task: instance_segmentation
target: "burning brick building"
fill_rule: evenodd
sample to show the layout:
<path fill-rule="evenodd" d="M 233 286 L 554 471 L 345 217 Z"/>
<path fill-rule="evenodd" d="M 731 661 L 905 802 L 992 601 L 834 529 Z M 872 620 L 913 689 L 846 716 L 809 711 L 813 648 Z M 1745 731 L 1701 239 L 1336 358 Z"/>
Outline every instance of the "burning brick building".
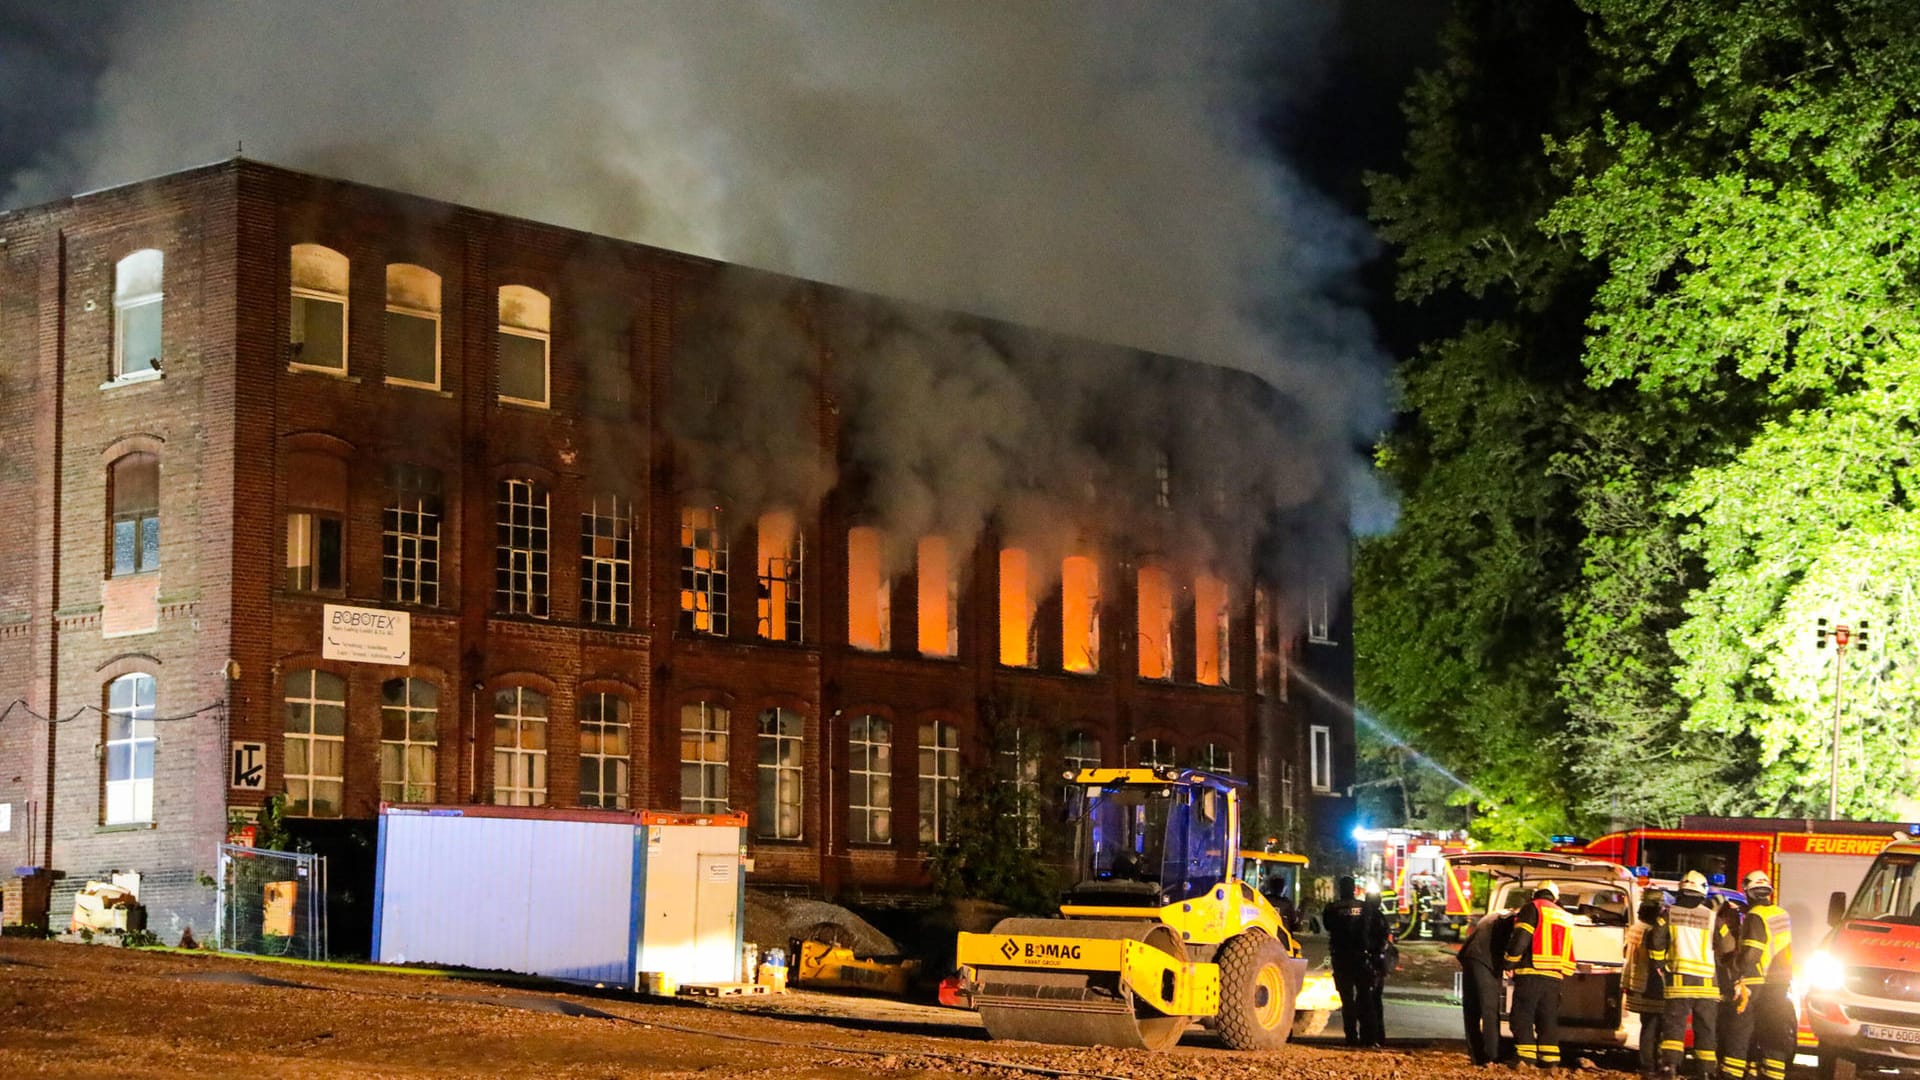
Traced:
<path fill-rule="evenodd" d="M 55 876 L 54 922 L 86 878 L 139 870 L 153 928 L 167 938 L 212 924 L 215 845 L 281 791 L 296 832 L 341 852 L 386 801 L 748 811 L 756 882 L 848 897 L 923 889 L 925 853 L 950 829 L 964 767 L 1007 761 L 1009 782 L 1035 784 L 1073 763 L 1205 765 L 1245 777 L 1264 823 L 1302 837 L 1340 833 L 1351 764 L 1351 656 L 1344 631 L 1345 511 L 1322 478 L 1336 469 L 1290 435 L 1307 420 L 1253 376 L 902 303 L 238 159 L 0 216 L 0 645 L 0 866 Z"/>

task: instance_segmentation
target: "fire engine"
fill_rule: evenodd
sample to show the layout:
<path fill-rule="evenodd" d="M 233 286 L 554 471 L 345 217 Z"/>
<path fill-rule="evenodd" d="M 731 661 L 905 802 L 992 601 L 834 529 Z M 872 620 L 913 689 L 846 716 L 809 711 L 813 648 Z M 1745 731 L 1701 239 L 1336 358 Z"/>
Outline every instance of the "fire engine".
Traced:
<path fill-rule="evenodd" d="M 1405 939 L 1418 938 L 1423 932 L 1437 938 L 1444 934 L 1455 936 L 1473 920 L 1473 897 L 1467 874 L 1452 868 L 1444 856 L 1469 852 L 1474 846 L 1464 832 L 1439 832 L 1392 828 L 1356 828 L 1353 832 L 1365 881 L 1358 883 L 1363 892 L 1380 892 L 1382 910 L 1393 924 L 1396 936 Z"/>

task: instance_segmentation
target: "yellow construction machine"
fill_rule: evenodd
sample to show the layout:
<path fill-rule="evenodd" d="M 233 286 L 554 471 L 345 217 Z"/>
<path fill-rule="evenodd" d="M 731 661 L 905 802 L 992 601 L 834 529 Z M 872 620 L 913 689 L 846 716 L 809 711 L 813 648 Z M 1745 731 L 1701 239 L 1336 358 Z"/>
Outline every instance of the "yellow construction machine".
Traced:
<path fill-rule="evenodd" d="M 960 933 L 956 953 L 971 1001 L 991 1037 L 1075 1045 L 1168 1049 L 1196 1021 L 1208 1024 L 1234 1049 L 1268 1049 L 1284 1044 L 1291 1032 L 1307 966 L 1295 941 L 1266 897 L 1240 876 L 1240 781 L 1195 769 L 1158 768 L 1084 769 L 1070 776 L 1076 831 L 1074 883 L 1066 890 L 1057 918 L 1005 918 L 986 934 Z"/>

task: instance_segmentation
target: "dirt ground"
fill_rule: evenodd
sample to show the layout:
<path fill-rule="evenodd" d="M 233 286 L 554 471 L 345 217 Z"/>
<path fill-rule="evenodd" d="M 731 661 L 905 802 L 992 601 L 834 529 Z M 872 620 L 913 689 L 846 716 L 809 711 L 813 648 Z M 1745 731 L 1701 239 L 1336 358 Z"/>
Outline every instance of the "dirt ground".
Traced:
<path fill-rule="evenodd" d="M 1230 1052 L 1198 1027 L 1168 1054 L 988 1042 L 971 1013 L 914 1004 L 807 993 L 713 1005 L 681 1001 L 656 1003 L 617 991 L 578 990 L 382 970 L 359 970 L 10 938 L 0 940 L 0 1076 L 98 1077 L 474 1077 L 503 1075 L 600 1078 L 652 1076 L 717 1080 L 769 1076 L 798 1080 L 962 1074 L 997 1077 L 1251 1078 L 1296 1077 L 1305 1080 L 1477 1077 L 1457 1048 L 1405 1047 L 1363 1051 L 1303 1043 L 1267 1053 Z"/>

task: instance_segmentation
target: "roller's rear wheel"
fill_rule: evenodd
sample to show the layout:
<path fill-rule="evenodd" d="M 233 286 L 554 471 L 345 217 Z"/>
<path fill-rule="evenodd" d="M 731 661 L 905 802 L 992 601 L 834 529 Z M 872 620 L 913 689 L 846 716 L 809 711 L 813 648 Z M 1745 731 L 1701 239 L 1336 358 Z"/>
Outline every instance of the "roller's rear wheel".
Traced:
<path fill-rule="evenodd" d="M 1284 964 L 1288 957 L 1285 949 L 1277 940 L 1260 933 L 1245 933 L 1224 943 L 1216 957 L 1220 972 L 1221 1000 L 1217 1023 L 1223 1040 L 1233 1049 L 1262 1050 L 1282 1047 L 1291 1034 L 1295 1019 L 1294 991 L 1286 976 Z"/>

